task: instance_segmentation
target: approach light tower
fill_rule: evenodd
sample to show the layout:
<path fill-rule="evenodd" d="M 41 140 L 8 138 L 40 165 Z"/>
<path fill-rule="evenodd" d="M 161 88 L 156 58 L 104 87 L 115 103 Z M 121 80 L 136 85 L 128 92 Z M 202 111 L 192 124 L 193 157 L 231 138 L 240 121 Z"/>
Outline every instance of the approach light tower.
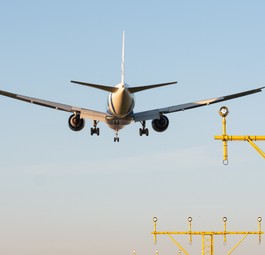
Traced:
<path fill-rule="evenodd" d="M 223 164 L 226 165 L 228 164 L 228 144 L 227 146 L 228 141 L 246 141 L 262 156 L 265 160 L 265 153 L 252 141 L 265 141 L 265 136 L 252 136 L 248 135 L 242 136 L 231 136 L 227 135 L 226 130 L 226 118 L 229 112 L 228 108 L 226 106 L 222 106 L 219 111 L 219 113 L 222 118 L 222 130 L 223 132 L 221 136 L 214 136 L 214 139 L 217 140 L 222 140 L 223 144 Z"/>
<path fill-rule="evenodd" d="M 261 235 L 265 234 L 261 229 L 262 218 L 258 216 L 257 222 L 258 220 L 258 231 L 227 231 L 227 217 L 223 217 L 224 228 L 223 231 L 192 231 L 192 217 L 188 217 L 189 231 L 175 232 L 166 231 L 160 232 L 162 231 L 157 231 L 157 217 L 153 217 L 154 227 L 154 231 L 150 234 L 154 235 L 154 243 L 157 244 L 157 235 L 167 235 L 179 249 L 179 255 L 182 251 L 186 255 L 190 255 L 184 248 L 172 235 L 189 235 L 189 243 L 192 244 L 192 236 L 201 236 L 202 241 L 201 254 L 204 255 L 214 255 L 214 237 L 219 235 L 223 235 L 224 245 L 227 239 L 227 235 L 243 235 L 242 239 L 225 255 L 230 255 L 246 238 L 249 235 L 257 235 L 259 245 L 261 242 Z"/>

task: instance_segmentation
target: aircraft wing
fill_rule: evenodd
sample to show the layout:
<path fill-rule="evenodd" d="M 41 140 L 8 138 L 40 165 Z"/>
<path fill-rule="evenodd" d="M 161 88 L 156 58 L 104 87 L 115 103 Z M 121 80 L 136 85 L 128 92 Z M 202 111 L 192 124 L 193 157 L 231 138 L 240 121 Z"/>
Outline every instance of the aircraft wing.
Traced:
<path fill-rule="evenodd" d="M 15 99 L 30 103 L 35 104 L 46 107 L 52 108 L 54 109 L 68 112 L 79 113 L 81 118 L 85 118 L 93 120 L 97 120 L 99 121 L 106 122 L 106 117 L 109 116 L 105 113 L 91 110 L 77 107 L 69 105 L 59 103 L 40 99 L 21 95 L 12 93 L 6 91 L 0 90 L 0 95 L 1 95 Z"/>
<path fill-rule="evenodd" d="M 162 114 L 166 114 L 174 112 L 182 111 L 199 107 L 205 106 L 211 104 L 217 103 L 228 100 L 234 99 L 236 98 L 245 96 L 259 92 L 261 92 L 265 87 L 260 87 L 262 88 L 259 88 L 242 92 L 230 95 L 218 97 L 210 99 L 202 100 L 194 102 L 177 105 L 163 108 L 140 112 L 133 114 L 134 121 L 137 122 L 147 120 L 159 119 L 161 115 Z"/>

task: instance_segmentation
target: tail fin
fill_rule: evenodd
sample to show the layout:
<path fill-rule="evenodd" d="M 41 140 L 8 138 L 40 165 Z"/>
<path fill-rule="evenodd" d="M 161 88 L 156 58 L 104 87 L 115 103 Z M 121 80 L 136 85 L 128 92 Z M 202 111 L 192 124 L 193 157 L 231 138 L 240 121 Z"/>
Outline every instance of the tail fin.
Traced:
<path fill-rule="evenodd" d="M 124 45 L 125 35 L 125 31 L 123 31 L 122 38 L 122 55 L 121 70 L 121 83 L 124 84 L 125 80 L 125 64 L 124 49 Z"/>

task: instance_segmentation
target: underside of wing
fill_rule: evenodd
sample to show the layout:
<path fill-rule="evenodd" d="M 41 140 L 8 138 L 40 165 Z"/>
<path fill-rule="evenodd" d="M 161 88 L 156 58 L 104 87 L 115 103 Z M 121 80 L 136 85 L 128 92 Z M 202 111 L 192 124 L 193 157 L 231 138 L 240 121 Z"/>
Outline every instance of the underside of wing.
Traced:
<path fill-rule="evenodd" d="M 162 114 L 166 114 L 191 109 L 208 105 L 237 98 L 249 95 L 256 93 L 261 92 L 265 87 L 260 87 L 262 88 L 259 88 L 242 92 L 230 95 L 218 97 L 210 99 L 202 100 L 173 106 L 157 109 L 152 110 L 136 113 L 135 113 L 133 117 L 135 122 L 142 121 L 146 120 L 159 119 Z"/>
<path fill-rule="evenodd" d="M 38 105 L 45 107 L 52 108 L 58 110 L 75 113 L 79 113 L 80 117 L 89 119 L 94 120 L 105 122 L 108 115 L 105 113 L 91 110 L 77 107 L 69 105 L 45 100 L 26 96 L 21 95 L 1 90 L 0 91 L 0 95 L 1 95 L 12 98 L 18 100 Z"/>

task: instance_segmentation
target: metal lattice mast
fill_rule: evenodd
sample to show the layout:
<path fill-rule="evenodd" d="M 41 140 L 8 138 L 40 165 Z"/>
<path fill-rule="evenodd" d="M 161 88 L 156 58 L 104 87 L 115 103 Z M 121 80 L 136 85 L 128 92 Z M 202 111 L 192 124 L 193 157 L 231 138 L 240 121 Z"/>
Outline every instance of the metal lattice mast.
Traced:
<path fill-rule="evenodd" d="M 203 234 L 202 232 L 202 255 L 213 255 L 214 253 L 213 249 L 214 243 L 213 234 Z"/>

